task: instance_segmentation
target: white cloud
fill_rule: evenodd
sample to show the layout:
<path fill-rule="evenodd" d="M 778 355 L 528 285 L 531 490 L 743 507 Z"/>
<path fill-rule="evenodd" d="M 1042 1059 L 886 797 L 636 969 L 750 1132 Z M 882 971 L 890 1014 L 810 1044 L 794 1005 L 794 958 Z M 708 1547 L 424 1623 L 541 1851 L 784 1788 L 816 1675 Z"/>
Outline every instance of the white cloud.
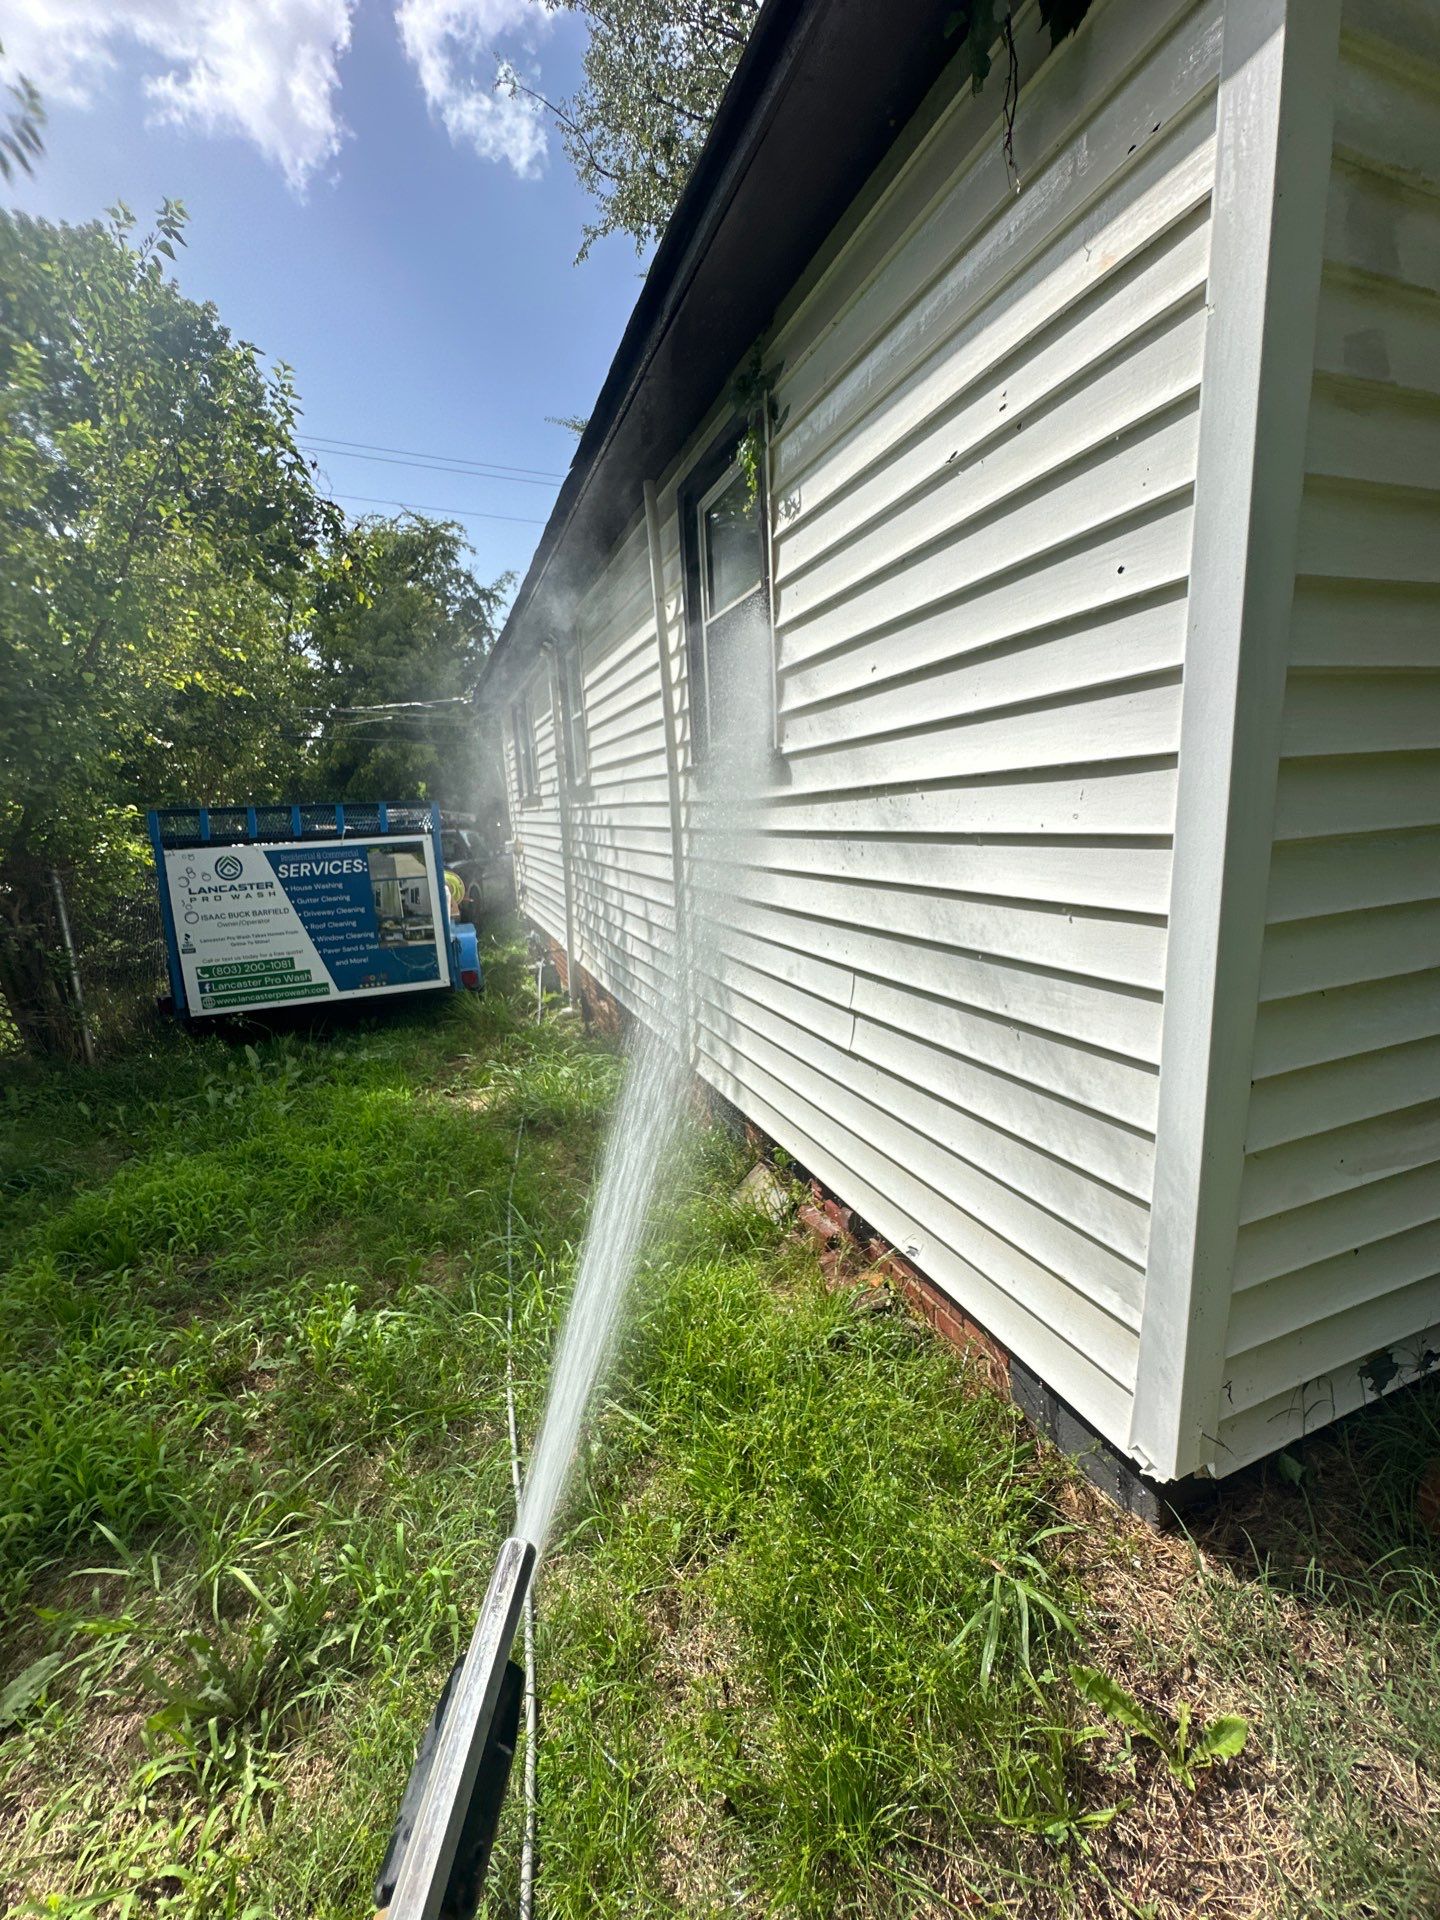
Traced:
<path fill-rule="evenodd" d="M 528 47 L 550 26 L 550 16 L 538 0 L 399 0 L 394 13 L 403 48 L 414 65 L 427 102 L 456 143 L 468 142 L 483 159 L 507 162 L 520 178 L 534 178 L 543 169 L 547 151 L 547 128 L 543 109 L 529 97 L 512 94 L 507 82 L 508 62 L 497 61 L 496 40 L 500 34 L 517 34 Z"/>
<path fill-rule="evenodd" d="M 144 84 L 155 120 L 244 136 L 281 169 L 297 191 L 337 153 L 344 130 L 337 108 L 338 60 L 349 45 L 353 0 L 8 0 L 3 35 L 7 65 L 31 76 L 46 99 L 86 105 L 117 64 L 118 54 L 128 43 L 153 56 Z"/>

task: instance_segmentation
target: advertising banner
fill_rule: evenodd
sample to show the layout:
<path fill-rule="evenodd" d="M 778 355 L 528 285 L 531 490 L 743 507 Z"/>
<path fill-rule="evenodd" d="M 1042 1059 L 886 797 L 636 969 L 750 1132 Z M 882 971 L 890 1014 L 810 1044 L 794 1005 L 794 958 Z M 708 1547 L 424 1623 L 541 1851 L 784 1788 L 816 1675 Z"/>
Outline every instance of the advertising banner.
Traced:
<path fill-rule="evenodd" d="M 166 849 L 164 873 L 188 1012 L 199 1016 L 448 985 L 448 920 L 431 837 L 425 836 Z"/>

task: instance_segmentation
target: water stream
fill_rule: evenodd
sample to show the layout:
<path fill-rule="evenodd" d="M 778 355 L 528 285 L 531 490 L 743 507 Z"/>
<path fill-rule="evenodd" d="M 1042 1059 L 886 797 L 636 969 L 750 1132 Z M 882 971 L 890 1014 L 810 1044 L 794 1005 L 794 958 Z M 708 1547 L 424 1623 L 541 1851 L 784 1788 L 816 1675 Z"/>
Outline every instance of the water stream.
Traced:
<path fill-rule="evenodd" d="M 717 932 L 733 911 L 734 873 L 757 860 L 765 830 L 759 798 L 772 774 L 770 762 L 770 628 L 756 600 L 744 645 L 737 648 L 711 714 L 711 771 L 688 795 L 687 855 L 679 881 L 686 901 L 685 929 L 659 1031 L 636 1020 L 622 1093 L 607 1145 L 582 1247 L 574 1291 L 560 1337 L 545 1410 L 524 1486 L 516 1531 L 543 1554 L 580 1442 L 587 1408 L 612 1356 L 657 1186 L 684 1109 L 690 1073 L 683 1056 L 685 1035 L 696 1000 L 714 972 Z"/>
<path fill-rule="evenodd" d="M 574 1290 L 561 1333 L 544 1414 L 524 1485 L 517 1530 L 542 1556 L 577 1451 L 588 1406 L 612 1356 L 658 1181 L 682 1115 L 687 1076 L 673 1032 L 658 1032 L 636 1021 L 619 1104 L 606 1145 L 592 1210 L 583 1241 Z"/>

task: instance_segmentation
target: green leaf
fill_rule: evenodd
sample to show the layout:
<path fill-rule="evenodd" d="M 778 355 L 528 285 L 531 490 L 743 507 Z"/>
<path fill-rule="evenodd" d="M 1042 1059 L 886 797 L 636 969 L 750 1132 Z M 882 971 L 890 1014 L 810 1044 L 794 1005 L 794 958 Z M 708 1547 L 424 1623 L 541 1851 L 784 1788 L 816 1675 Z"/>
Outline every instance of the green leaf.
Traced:
<path fill-rule="evenodd" d="M 1244 1717 L 1236 1715 L 1219 1717 L 1208 1725 L 1197 1745 L 1196 1752 L 1211 1761 L 1232 1759 L 1242 1751 L 1248 1738 L 1248 1723 Z"/>
<path fill-rule="evenodd" d="M 48 1683 L 63 1663 L 64 1654 L 52 1653 L 33 1662 L 11 1681 L 0 1695 L 0 1729 L 18 1723 L 42 1695 Z"/>
<path fill-rule="evenodd" d="M 1001 1613 L 1000 1594 L 1001 1576 L 996 1574 L 993 1581 L 992 1596 L 989 1608 L 989 1621 L 980 1662 L 980 1678 L 982 1687 L 988 1685 L 998 1647 L 1001 1625 Z"/>
<path fill-rule="evenodd" d="M 1158 1721 L 1128 1690 L 1096 1668 L 1082 1665 L 1071 1665 L 1070 1678 L 1081 1696 L 1120 1724 L 1154 1741 L 1168 1746 L 1165 1730 Z"/>

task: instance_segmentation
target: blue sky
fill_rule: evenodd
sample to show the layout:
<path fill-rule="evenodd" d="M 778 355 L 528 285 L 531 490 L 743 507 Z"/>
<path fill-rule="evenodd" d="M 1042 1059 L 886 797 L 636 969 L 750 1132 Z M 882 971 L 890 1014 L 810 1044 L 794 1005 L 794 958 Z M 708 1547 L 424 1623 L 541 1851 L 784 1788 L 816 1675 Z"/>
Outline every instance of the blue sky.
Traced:
<path fill-rule="evenodd" d="M 572 264 L 590 207 L 552 130 L 494 86 L 497 54 L 553 98 L 575 86 L 584 37 L 572 16 L 551 17 L 532 0 L 8 0 L 4 36 L 8 64 L 34 74 L 48 103 L 47 151 L 34 179 L 11 186 L 11 201 L 50 218 L 82 221 L 122 198 L 143 218 L 166 194 L 184 200 L 192 218 L 177 277 L 192 297 L 213 299 L 232 330 L 295 367 L 307 436 L 561 475 L 575 439 L 544 416 L 588 412 L 639 289 L 642 263 L 624 237 L 603 242 L 583 265 Z M 325 453 L 322 476 L 350 513 L 368 512 L 363 496 L 461 513 L 481 578 L 524 569 L 541 527 L 556 486 L 433 471 Z"/>

